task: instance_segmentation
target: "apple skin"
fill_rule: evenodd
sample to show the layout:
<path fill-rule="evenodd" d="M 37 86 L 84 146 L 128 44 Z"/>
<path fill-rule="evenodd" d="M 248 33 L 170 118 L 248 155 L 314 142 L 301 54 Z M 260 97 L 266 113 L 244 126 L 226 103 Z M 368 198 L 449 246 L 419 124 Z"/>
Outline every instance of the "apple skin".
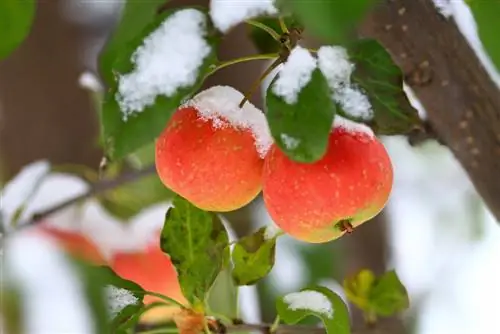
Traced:
<path fill-rule="evenodd" d="M 65 251 L 74 256 L 95 265 L 106 265 L 106 260 L 96 245 L 84 235 L 75 231 L 70 231 L 50 226 L 44 223 L 40 223 L 36 228 L 36 233 L 41 233 L 56 241 Z"/>
<path fill-rule="evenodd" d="M 146 248 L 141 251 L 127 252 L 116 252 L 110 261 L 110 267 L 114 270 L 116 274 L 125 279 L 132 281 L 141 286 L 145 290 L 162 294 L 175 300 L 183 305 L 188 306 L 188 303 L 182 293 L 176 270 L 171 261 L 169 256 L 162 252 L 158 242 L 159 236 L 155 241 L 150 243 Z M 181 311 L 181 307 L 174 305 L 168 306 L 158 306 L 153 308 L 142 315 L 141 322 L 146 323 L 156 323 L 174 320 L 175 315 Z M 144 297 L 144 304 L 148 305 L 162 300 L 157 297 L 148 295 Z"/>
<path fill-rule="evenodd" d="M 336 239 L 377 215 L 387 203 L 391 192 L 393 180 L 393 168 L 385 147 L 370 133 L 337 127 L 331 131 L 327 151 L 323 158 L 314 163 L 300 163 L 291 160 L 274 144 L 266 156 L 263 174 L 263 195 L 265 204 L 272 219 L 284 232 L 299 240 L 311 243 L 323 243 Z"/>
<path fill-rule="evenodd" d="M 261 179 L 263 164 L 263 159 L 259 156 L 251 130 L 236 128 L 220 118 L 215 127 L 213 120 L 202 119 L 195 107 L 186 107 L 177 110 L 156 142 L 156 166 L 159 177 L 166 186 L 192 203 L 199 208 L 207 211 L 224 212 L 236 210 L 244 206 L 254 199 L 260 193 L 262 186 Z"/>

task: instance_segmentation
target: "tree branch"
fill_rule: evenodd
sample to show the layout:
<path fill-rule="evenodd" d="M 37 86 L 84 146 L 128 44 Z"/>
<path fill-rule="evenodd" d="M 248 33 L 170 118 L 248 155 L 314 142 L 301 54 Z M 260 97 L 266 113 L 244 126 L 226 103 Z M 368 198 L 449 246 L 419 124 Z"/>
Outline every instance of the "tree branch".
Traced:
<path fill-rule="evenodd" d="M 377 39 L 388 49 L 394 60 L 403 70 L 406 80 L 426 110 L 429 122 L 437 135 L 452 151 L 469 175 L 478 192 L 496 218 L 500 221 L 500 182 L 496 182 L 500 169 L 500 92 L 472 49 L 452 19 L 447 19 L 437 12 L 432 0 L 386 0 L 379 5 L 367 18 L 360 28 L 361 35 Z"/>
<path fill-rule="evenodd" d="M 280 325 L 274 333 L 275 334 L 301 334 L 305 333 L 312 334 L 326 334 L 326 330 L 323 328 L 304 325 Z M 355 329 L 350 333 L 355 334 L 388 334 L 386 333 L 396 334 L 401 333 L 399 327 L 396 331 L 392 326 L 385 323 L 381 323 L 376 326 L 371 328 L 363 328 Z M 240 325 L 227 326 L 227 333 L 233 333 L 245 331 L 258 331 L 264 334 L 270 333 L 271 324 L 240 324 Z"/>
<path fill-rule="evenodd" d="M 136 181 L 141 178 L 152 174 L 156 172 L 156 168 L 154 164 L 143 169 L 126 173 L 112 180 L 106 180 L 93 184 L 90 188 L 88 192 L 69 199 L 43 211 L 35 213 L 30 221 L 19 224 L 19 228 L 22 228 L 30 226 L 42 221 L 47 217 L 57 212 L 84 200 L 116 188 L 125 184 Z"/>

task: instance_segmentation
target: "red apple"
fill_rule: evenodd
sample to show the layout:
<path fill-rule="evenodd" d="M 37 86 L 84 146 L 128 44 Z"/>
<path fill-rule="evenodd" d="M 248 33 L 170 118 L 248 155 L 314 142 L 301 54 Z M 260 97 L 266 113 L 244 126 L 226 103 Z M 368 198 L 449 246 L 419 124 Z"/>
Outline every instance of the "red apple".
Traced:
<path fill-rule="evenodd" d="M 263 192 L 265 204 L 273 220 L 286 233 L 300 240 L 312 243 L 321 243 L 336 239 L 378 214 L 388 201 L 393 181 L 393 171 L 390 159 L 386 150 L 369 129 L 361 125 L 357 126 L 347 122 L 343 122 L 331 131 L 327 152 L 322 159 L 314 163 L 299 163 L 291 160 L 274 145 L 266 156 L 263 175 Z"/>
<path fill-rule="evenodd" d="M 222 212 L 235 210 L 244 206 L 256 197 L 261 190 L 261 180 L 264 151 L 270 146 L 270 138 L 263 113 L 248 103 L 242 109 L 237 106 L 244 96 L 233 88 L 216 86 L 202 92 L 174 113 L 167 126 L 156 142 L 156 166 L 159 177 L 167 187 L 185 198 L 198 207 L 205 210 Z"/>

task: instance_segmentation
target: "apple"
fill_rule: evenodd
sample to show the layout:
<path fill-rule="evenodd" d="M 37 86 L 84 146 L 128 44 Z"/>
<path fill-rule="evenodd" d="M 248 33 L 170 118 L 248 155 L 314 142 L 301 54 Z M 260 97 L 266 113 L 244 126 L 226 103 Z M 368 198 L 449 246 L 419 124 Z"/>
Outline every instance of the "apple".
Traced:
<path fill-rule="evenodd" d="M 265 154 L 271 143 L 271 139 L 264 114 L 248 102 L 241 109 L 238 105 L 243 98 L 241 93 L 228 86 L 215 86 L 200 93 L 177 110 L 156 142 L 156 166 L 159 177 L 166 186 L 186 199 L 199 208 L 210 211 L 223 212 L 235 210 L 244 206 L 254 199 L 260 193 L 262 186 L 261 177 Z"/>
<path fill-rule="evenodd" d="M 393 169 L 388 153 L 382 144 L 366 126 L 348 121 L 337 116 L 336 124 L 330 133 L 327 152 L 320 160 L 313 163 L 301 163 L 290 160 L 276 145 L 272 146 L 265 159 L 263 175 L 263 194 L 265 205 L 272 219 L 284 232 L 299 240 L 312 243 L 322 243 L 337 239 L 378 214 L 383 208 L 388 200 L 393 182 Z"/>

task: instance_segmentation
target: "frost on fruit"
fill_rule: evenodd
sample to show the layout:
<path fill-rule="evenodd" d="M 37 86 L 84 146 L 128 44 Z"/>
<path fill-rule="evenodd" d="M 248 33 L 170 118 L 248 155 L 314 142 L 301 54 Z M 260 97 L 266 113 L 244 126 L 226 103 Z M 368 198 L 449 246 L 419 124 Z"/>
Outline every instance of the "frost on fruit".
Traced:
<path fill-rule="evenodd" d="M 291 105 L 296 103 L 298 99 L 298 96 L 301 91 L 311 80 L 313 71 L 317 68 L 317 61 L 310 53 L 307 49 L 297 46 L 292 50 L 290 55 L 280 71 L 277 79 L 272 86 L 273 93 L 284 99 L 286 103 Z"/>
<path fill-rule="evenodd" d="M 300 140 L 283 133 L 283 134 L 280 135 L 280 138 L 283 143 L 286 147 L 287 149 L 292 150 L 296 149 L 300 143 Z"/>
<path fill-rule="evenodd" d="M 282 300 L 288 305 L 288 309 L 294 311 L 299 310 L 303 310 L 310 311 L 322 314 L 329 318 L 333 318 L 334 311 L 331 303 L 327 297 L 323 294 L 319 292 L 311 290 L 304 290 L 304 291 L 287 294 Z"/>
<path fill-rule="evenodd" d="M 318 64 L 321 71 L 327 80 L 330 88 L 333 92 L 332 98 L 335 102 L 339 103 L 347 114 L 353 117 L 365 120 L 370 120 L 373 116 L 373 110 L 370 102 L 367 96 L 355 85 L 351 83 L 351 75 L 355 66 L 349 60 L 348 54 L 345 48 L 338 46 L 323 46 L 318 51 Z"/>
<path fill-rule="evenodd" d="M 242 93 L 229 86 L 214 86 L 201 92 L 185 103 L 182 107 L 193 107 L 198 110 L 200 117 L 205 120 L 211 120 L 215 127 L 222 127 L 231 125 L 237 128 L 246 129 L 251 131 L 255 140 L 255 145 L 259 154 L 263 159 L 273 142 L 264 113 L 248 101 L 240 109 L 239 104 L 244 97 Z"/>
<path fill-rule="evenodd" d="M 162 95 L 171 98 L 179 89 L 186 88 L 195 84 L 198 76 L 198 71 L 204 60 L 211 53 L 211 47 L 205 38 L 206 34 L 206 17 L 201 11 L 194 9 L 183 9 L 171 15 L 162 23 L 160 27 L 144 39 L 144 43 L 134 52 L 131 59 L 135 69 L 132 72 L 119 76 L 118 89 L 116 98 L 122 112 L 124 122 L 134 113 L 142 112 L 145 108 L 154 104 L 157 96 Z"/>
<path fill-rule="evenodd" d="M 130 305 L 137 305 L 139 302 L 138 298 L 133 295 L 132 293 L 125 289 L 119 288 L 111 285 L 107 285 L 105 289 L 108 303 L 108 307 L 111 315 L 114 317 L 126 307 Z"/>
<path fill-rule="evenodd" d="M 227 31 L 241 22 L 251 18 L 263 15 L 276 15 L 278 12 L 274 5 L 274 0 L 245 1 L 217 0 L 210 0 L 210 15 L 217 29 L 225 33 Z"/>
<path fill-rule="evenodd" d="M 94 321 L 81 279 L 66 255 L 55 242 L 43 235 L 29 232 L 19 233 L 6 240 L 3 265 L 5 282 L 18 291 L 23 307 L 21 316 L 23 320 L 23 329 L 25 333 L 93 333 L 95 329 Z"/>

